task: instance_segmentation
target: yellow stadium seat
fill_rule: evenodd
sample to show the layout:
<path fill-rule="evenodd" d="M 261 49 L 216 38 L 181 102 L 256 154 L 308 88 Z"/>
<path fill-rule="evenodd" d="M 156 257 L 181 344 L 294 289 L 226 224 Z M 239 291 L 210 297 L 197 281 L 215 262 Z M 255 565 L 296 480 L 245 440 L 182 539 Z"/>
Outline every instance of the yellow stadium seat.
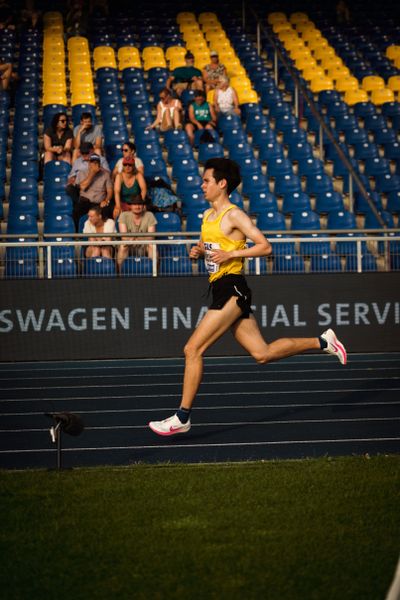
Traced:
<path fill-rule="evenodd" d="M 285 31 L 292 31 L 292 27 L 290 23 L 286 21 L 284 22 L 278 22 L 273 24 L 272 27 L 274 33 L 279 33 Z"/>
<path fill-rule="evenodd" d="M 210 63 L 210 56 L 208 51 L 204 51 L 206 52 L 201 52 L 195 53 L 195 59 L 194 66 L 199 69 L 202 70 L 206 65 Z"/>
<path fill-rule="evenodd" d="M 361 87 L 368 92 L 372 92 L 374 90 L 379 90 L 385 88 L 385 80 L 382 78 L 378 76 L 370 75 L 372 76 L 367 76 L 362 79 L 362 82 Z"/>
<path fill-rule="evenodd" d="M 286 50 L 287 50 L 292 58 L 296 58 L 296 53 L 298 53 L 299 57 L 302 52 L 307 54 L 309 57 L 310 53 L 310 49 L 306 47 L 302 39 L 300 38 L 289 38 L 283 42 Z"/>
<path fill-rule="evenodd" d="M 313 52 L 320 48 L 324 49 L 329 47 L 329 43 L 327 39 L 323 37 L 319 37 L 321 38 L 310 39 L 307 43 L 307 47 Z"/>
<path fill-rule="evenodd" d="M 214 100 L 215 91 L 214 89 L 207 91 L 207 95 L 206 97 L 208 103 L 213 104 Z"/>
<path fill-rule="evenodd" d="M 291 41 L 295 42 L 300 39 L 301 39 L 298 35 L 295 30 L 291 29 L 289 30 L 283 30 L 277 33 L 278 38 L 282 41 L 282 43 L 286 44 Z"/>
<path fill-rule="evenodd" d="M 344 95 L 344 101 L 349 105 L 353 105 L 362 102 L 367 102 L 368 100 L 368 95 L 366 91 L 362 89 L 357 89 L 353 90 L 347 90 Z"/>
<path fill-rule="evenodd" d="M 165 58 L 160 56 L 155 56 L 157 57 L 151 57 L 143 62 L 143 67 L 146 72 L 152 68 L 157 67 L 167 68 L 167 64 Z"/>
<path fill-rule="evenodd" d="M 43 90 L 47 92 L 64 92 L 66 93 L 67 86 L 66 85 L 66 80 L 61 78 L 60 79 L 52 78 L 45 81 L 43 85 Z"/>
<path fill-rule="evenodd" d="M 62 22 L 63 18 L 62 13 L 58 11 L 46 11 L 43 15 L 43 24 L 47 24 L 53 21 L 60 22 Z"/>
<path fill-rule="evenodd" d="M 245 88 L 247 89 L 242 89 L 236 90 L 238 95 L 239 104 L 250 103 L 258 103 L 258 97 L 257 92 L 253 89 Z"/>
<path fill-rule="evenodd" d="M 233 49 L 226 49 L 224 50 L 219 50 L 219 58 L 221 63 L 225 65 L 233 60 L 237 59 L 237 55 Z"/>
<path fill-rule="evenodd" d="M 75 94 L 71 96 L 71 106 L 73 106 L 81 104 L 89 104 L 96 105 L 95 97 L 89 94 Z"/>
<path fill-rule="evenodd" d="M 166 49 L 165 54 L 166 59 L 169 61 L 172 59 L 184 57 L 186 50 L 184 47 L 180 46 L 171 46 Z"/>
<path fill-rule="evenodd" d="M 241 76 L 246 76 L 246 72 L 245 68 L 241 65 L 239 59 L 234 59 L 236 60 L 227 61 L 223 63 L 225 65 L 227 72 L 228 77 Z"/>
<path fill-rule="evenodd" d="M 94 48 L 93 53 L 93 58 L 95 62 L 98 58 L 104 59 L 102 58 L 114 57 L 115 59 L 115 53 L 112 47 L 106 46 L 98 46 Z"/>
<path fill-rule="evenodd" d="M 384 104 L 388 102 L 394 102 L 395 100 L 394 92 L 388 88 L 382 89 L 374 89 L 371 93 L 371 102 L 376 105 L 380 105 Z"/>
<path fill-rule="evenodd" d="M 134 57 L 128 58 L 130 57 L 125 57 L 118 62 L 118 67 L 121 71 L 127 68 L 136 68 L 140 69 L 142 68 L 142 64 L 140 58 Z"/>
<path fill-rule="evenodd" d="M 187 11 L 182 11 L 177 14 L 176 21 L 179 24 L 185 21 L 192 20 L 192 21 L 196 21 L 196 18 L 195 13 Z"/>
<path fill-rule="evenodd" d="M 350 70 L 349 68 L 343 65 L 342 66 L 334 67 L 327 69 L 325 69 L 326 71 L 327 76 L 335 81 L 344 77 L 349 76 L 351 75 Z"/>
<path fill-rule="evenodd" d="M 183 38 L 186 44 L 186 46 L 191 45 L 198 43 L 202 43 L 206 44 L 206 41 L 204 35 L 199 31 L 197 32 L 190 32 L 183 34 Z"/>
<path fill-rule="evenodd" d="M 73 36 L 68 39 L 67 43 L 67 47 L 69 51 L 73 50 L 78 49 L 80 50 L 85 49 L 89 51 L 89 45 L 88 40 L 86 37 L 80 36 Z"/>
<path fill-rule="evenodd" d="M 332 90 L 334 89 L 334 85 L 333 80 L 328 77 L 322 75 L 320 76 L 314 77 L 314 78 L 310 80 L 310 88 L 313 93 L 318 93 L 325 90 Z"/>
<path fill-rule="evenodd" d="M 309 20 L 310 21 L 297 23 L 295 26 L 295 30 L 299 33 L 303 34 L 303 32 L 310 31 L 315 31 L 316 29 L 315 25 L 313 22 Z"/>
<path fill-rule="evenodd" d="M 250 80 L 246 75 L 245 77 L 239 76 L 233 76 L 230 81 L 230 85 L 236 89 L 237 91 L 240 89 L 251 89 L 252 85 Z"/>
<path fill-rule="evenodd" d="M 338 79 L 335 84 L 335 89 L 340 92 L 345 92 L 349 90 L 354 90 L 358 89 L 359 85 L 359 84 L 358 80 L 354 77 L 350 75 Z"/>
<path fill-rule="evenodd" d="M 48 92 L 50 93 L 44 93 L 43 95 L 42 102 L 43 106 L 45 106 L 49 104 L 60 104 L 67 105 L 67 99 L 66 94 L 53 92 L 52 93 Z"/>
<path fill-rule="evenodd" d="M 303 23 L 305 23 L 309 21 L 308 17 L 305 13 L 301 12 L 295 12 L 290 15 L 289 20 L 292 24 Z"/>
<path fill-rule="evenodd" d="M 192 22 L 194 23 L 184 23 L 179 25 L 179 29 L 185 39 L 186 35 L 190 34 L 201 33 L 201 30 L 197 22 Z"/>
<path fill-rule="evenodd" d="M 184 58 L 182 57 L 173 57 L 169 62 L 169 70 L 172 71 L 177 68 L 179 67 L 186 66 L 186 63 Z M 200 68 L 196 66 L 198 65 L 194 65 L 197 67 L 195 68 Z"/>
<path fill-rule="evenodd" d="M 319 66 L 315 64 L 307 67 L 302 70 L 302 75 L 307 81 L 311 81 L 317 77 L 324 77 L 325 75 L 323 69 Z"/>
<path fill-rule="evenodd" d="M 273 12 L 268 15 L 267 20 L 270 25 L 273 25 L 274 23 L 283 22 L 287 21 L 287 18 L 284 12 Z"/>
<path fill-rule="evenodd" d="M 157 57 L 161 57 L 164 58 L 164 52 L 162 48 L 157 46 L 148 46 L 150 47 L 145 47 L 142 51 L 142 58 L 144 61 L 150 59 Z"/>
<path fill-rule="evenodd" d="M 302 71 L 303 70 L 309 68 L 313 68 L 315 67 L 319 69 L 322 73 L 323 75 L 323 71 L 322 67 L 318 67 L 316 62 L 315 59 L 310 56 L 311 55 L 306 56 L 302 55 L 304 56 L 301 56 L 297 59 L 295 61 L 296 68 Z"/>
<path fill-rule="evenodd" d="M 107 67 L 116 69 L 117 67 L 115 56 L 114 57 L 110 57 L 98 58 L 100 59 L 94 61 L 94 68 L 96 71 L 101 68 Z"/>
<path fill-rule="evenodd" d="M 394 60 L 394 65 L 395 67 L 400 69 L 400 56 L 396 56 Z"/>
<path fill-rule="evenodd" d="M 385 53 L 387 58 L 393 60 L 400 56 L 400 45 L 391 45 L 387 47 Z"/>
<path fill-rule="evenodd" d="M 59 35 L 55 35 L 57 36 L 45 36 L 43 42 L 43 48 L 46 52 L 46 50 L 50 50 L 54 48 L 61 48 L 64 50 L 65 46 L 63 36 Z"/>
<path fill-rule="evenodd" d="M 118 49 L 117 57 L 118 55 L 118 60 L 121 60 L 127 58 L 135 58 L 140 60 L 140 52 L 138 48 L 131 46 L 123 46 Z"/>
<path fill-rule="evenodd" d="M 219 22 L 216 13 L 210 12 L 203 12 L 199 14 L 197 19 L 200 24 L 202 24 L 205 22 L 210 21 L 214 21 L 212 20 Z"/>
<path fill-rule="evenodd" d="M 334 69 L 343 66 L 343 61 L 339 56 L 333 55 L 323 56 L 320 62 L 321 66 L 326 70 L 330 69 Z M 314 56 L 315 58 L 315 53 Z"/>
<path fill-rule="evenodd" d="M 318 47 L 312 49 L 312 52 L 315 59 L 322 62 L 324 59 L 328 60 L 328 58 L 332 58 L 336 56 L 334 48 L 328 45 L 329 46 L 316 46 Z"/>
<path fill-rule="evenodd" d="M 396 76 L 392 76 L 388 79 L 387 86 L 390 89 L 396 94 L 398 95 L 400 92 L 400 75 L 394 75 Z"/>
<path fill-rule="evenodd" d="M 70 76 L 70 80 L 72 81 L 76 79 L 80 78 L 85 81 L 90 78 L 91 80 L 92 78 L 92 71 L 90 65 L 89 66 L 85 65 L 72 65 L 69 70 Z"/>
<path fill-rule="evenodd" d="M 223 29 L 220 23 L 216 22 L 206 22 L 201 25 L 201 31 L 205 34 L 210 31 L 216 33 L 219 31 L 223 31 Z"/>
<path fill-rule="evenodd" d="M 218 40 L 229 41 L 229 40 L 226 34 L 222 29 L 218 30 L 212 29 L 214 30 L 209 30 L 204 32 L 204 35 L 207 41 L 211 43 Z"/>
<path fill-rule="evenodd" d="M 203 52 L 208 52 L 209 50 L 206 42 L 203 38 L 198 40 L 191 40 L 187 42 L 186 43 L 186 50 L 188 50 L 189 50 L 194 54 L 196 54 L 196 52 L 202 53 Z"/>
<path fill-rule="evenodd" d="M 302 38 L 309 46 L 318 41 L 322 38 L 322 35 L 320 31 L 316 29 L 308 29 L 310 30 L 303 31 L 302 34 Z"/>
<path fill-rule="evenodd" d="M 55 23 L 47 27 L 46 28 L 46 33 L 49 34 L 61 34 L 62 36 L 64 29 L 63 30 L 63 25 L 62 23 L 58 24 L 59 23 Z"/>
<path fill-rule="evenodd" d="M 233 52 L 235 55 L 235 52 L 229 41 L 225 41 L 221 40 L 215 42 L 211 45 L 212 49 L 217 51 L 219 55 L 224 54 L 222 53 L 228 54 L 226 53 Z"/>

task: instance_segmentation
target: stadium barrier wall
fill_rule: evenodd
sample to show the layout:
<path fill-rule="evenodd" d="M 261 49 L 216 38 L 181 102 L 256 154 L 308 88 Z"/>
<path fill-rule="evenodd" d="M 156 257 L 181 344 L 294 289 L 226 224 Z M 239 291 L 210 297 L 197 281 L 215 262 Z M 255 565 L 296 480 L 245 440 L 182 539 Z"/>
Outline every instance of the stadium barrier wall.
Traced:
<path fill-rule="evenodd" d="M 184 343 L 205 312 L 210 299 L 206 296 L 208 286 L 206 277 L 144 278 L 76 280 L 5 281 L 0 283 L 0 361 L 21 361 L 163 357 L 181 356 Z M 391 273 L 252 276 L 247 278 L 253 293 L 254 313 L 268 342 L 280 337 L 299 337 L 316 336 L 329 327 L 333 327 L 351 352 L 400 351 L 400 274 Z M 209 355 L 239 355 L 245 353 L 228 333 L 209 351 Z"/>

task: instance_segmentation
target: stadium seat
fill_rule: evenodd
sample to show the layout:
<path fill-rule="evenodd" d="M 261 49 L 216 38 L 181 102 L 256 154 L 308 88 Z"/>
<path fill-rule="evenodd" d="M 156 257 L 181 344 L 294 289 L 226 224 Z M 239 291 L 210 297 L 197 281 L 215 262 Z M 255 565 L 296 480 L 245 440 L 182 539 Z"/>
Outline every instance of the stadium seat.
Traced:
<path fill-rule="evenodd" d="M 334 211 L 339 211 L 344 210 L 343 196 L 339 192 L 335 191 L 328 191 L 316 195 L 316 201 L 315 208 L 316 212 L 320 214 L 327 213 Z"/>
<path fill-rule="evenodd" d="M 282 212 L 285 214 L 290 214 L 298 210 L 305 210 L 310 211 L 311 209 L 310 198 L 306 193 L 302 192 L 291 192 L 283 195 L 283 199 Z"/>
<path fill-rule="evenodd" d="M 163 257 L 160 259 L 159 274 L 161 276 L 188 276 L 192 275 L 192 264 L 191 260 L 187 257 L 181 256 L 169 256 L 167 257 Z"/>
<path fill-rule="evenodd" d="M 326 254 L 312 255 L 310 262 L 310 272 L 316 273 L 319 272 L 342 272 L 342 267 L 340 257 L 332 253 Z"/>
<path fill-rule="evenodd" d="M 298 192 L 298 193 L 302 192 L 301 182 L 299 177 L 294 174 L 287 174 L 276 178 L 274 186 L 274 192 L 276 196 L 283 196 L 287 194 Z"/>
<path fill-rule="evenodd" d="M 204 143 L 200 144 L 198 154 L 198 160 L 200 164 L 205 164 L 206 161 L 212 158 L 219 158 L 224 157 L 224 151 L 222 145 L 218 143 L 214 142 L 215 143 Z"/>
<path fill-rule="evenodd" d="M 120 273 L 121 277 L 144 276 L 152 276 L 152 260 L 148 257 L 135 257 L 131 256 L 133 257 L 128 257 L 122 262 L 121 271 Z"/>
<path fill-rule="evenodd" d="M 53 258 L 51 262 L 51 278 L 73 278 L 77 277 L 77 270 L 76 261 L 72 258 L 68 257 L 66 258 L 60 257 L 58 258 Z M 46 268 L 46 277 L 49 277 L 49 273 Z"/>
<path fill-rule="evenodd" d="M 257 218 L 257 226 L 260 230 L 265 231 L 281 231 L 286 230 L 285 218 L 283 214 L 277 211 L 271 211 L 269 210 L 264 212 L 260 212 Z"/>
<path fill-rule="evenodd" d="M 267 191 L 256 191 L 249 194 L 249 214 L 257 214 L 261 212 L 270 211 L 278 211 L 278 206 L 276 197 L 271 193 Z"/>
<path fill-rule="evenodd" d="M 86 277 L 116 277 L 116 269 L 114 260 L 110 258 L 97 257 L 95 258 L 85 258 L 83 261 L 83 275 Z"/>
<path fill-rule="evenodd" d="M 6 279 L 28 279 L 37 278 L 37 265 L 35 261 L 22 258 L 15 260 L 10 260 L 6 262 L 4 275 Z"/>
<path fill-rule="evenodd" d="M 366 252 L 362 254 L 361 261 L 361 272 L 374 272 L 378 270 L 376 259 L 370 252 L 366 251 Z M 345 263 L 345 271 L 352 272 L 357 272 L 358 268 L 358 264 L 357 257 L 356 253 L 346 256 Z"/>
<path fill-rule="evenodd" d="M 276 255 L 273 260 L 273 273 L 278 273 L 282 274 L 289 273 L 291 274 L 300 273 L 300 274 L 305 272 L 305 266 L 304 261 L 302 257 L 296 254 L 292 254 L 286 255 L 282 254 L 280 255 Z"/>

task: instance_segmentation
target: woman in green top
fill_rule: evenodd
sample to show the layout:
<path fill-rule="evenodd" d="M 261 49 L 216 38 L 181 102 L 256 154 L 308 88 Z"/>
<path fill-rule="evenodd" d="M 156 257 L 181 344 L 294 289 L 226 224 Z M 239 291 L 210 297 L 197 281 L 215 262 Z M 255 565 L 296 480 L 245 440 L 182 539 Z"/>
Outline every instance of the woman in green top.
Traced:
<path fill-rule="evenodd" d="M 185 129 L 191 143 L 193 146 L 194 140 L 194 134 L 196 130 L 214 129 L 216 125 L 216 115 L 214 109 L 214 107 L 207 102 L 205 94 L 201 89 L 195 92 L 194 101 L 190 104 L 188 112 L 188 119 L 185 125 Z"/>
<path fill-rule="evenodd" d="M 133 157 L 127 157 L 123 159 L 123 168 L 122 173 L 118 173 L 115 180 L 114 187 L 115 206 L 113 214 L 115 220 L 121 212 L 129 210 L 135 196 L 140 196 L 144 201 L 147 194 L 147 186 L 143 175 L 135 168 L 135 161 Z"/>

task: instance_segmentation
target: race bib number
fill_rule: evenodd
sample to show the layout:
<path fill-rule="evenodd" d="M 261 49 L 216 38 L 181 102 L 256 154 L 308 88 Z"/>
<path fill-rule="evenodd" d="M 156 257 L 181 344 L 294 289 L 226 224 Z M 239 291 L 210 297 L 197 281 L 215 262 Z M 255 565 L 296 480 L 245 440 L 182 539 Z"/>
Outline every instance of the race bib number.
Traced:
<path fill-rule="evenodd" d="M 204 242 L 205 256 L 204 261 L 205 259 L 205 266 L 208 273 L 211 274 L 215 273 L 219 271 L 219 267 L 220 265 L 216 263 L 211 260 L 211 255 L 212 251 L 220 249 L 220 244 L 216 243 Z"/>

